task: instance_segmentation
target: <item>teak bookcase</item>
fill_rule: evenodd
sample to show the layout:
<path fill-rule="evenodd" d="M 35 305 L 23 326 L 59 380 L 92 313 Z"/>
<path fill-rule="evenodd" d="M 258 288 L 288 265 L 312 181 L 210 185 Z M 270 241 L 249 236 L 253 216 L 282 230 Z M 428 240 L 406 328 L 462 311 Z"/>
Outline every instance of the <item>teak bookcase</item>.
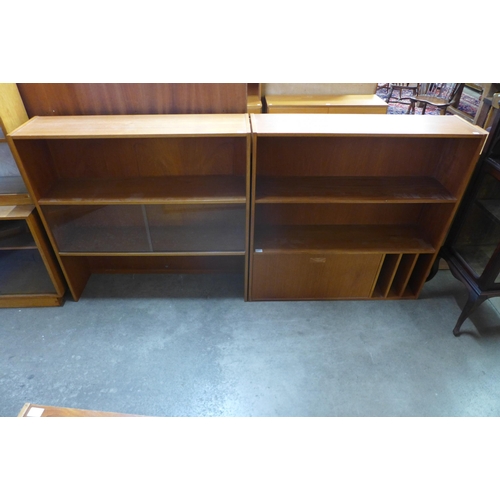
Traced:
<path fill-rule="evenodd" d="M 92 272 L 245 272 L 245 299 L 247 295 L 246 275 L 248 250 L 251 134 L 248 114 L 205 114 L 201 115 L 127 115 L 35 117 L 8 135 L 19 155 L 19 165 L 29 182 L 29 190 L 38 208 L 74 298 L 78 300 Z"/>
<path fill-rule="evenodd" d="M 417 298 L 444 239 L 485 140 L 486 132 L 455 116 L 251 114 L 253 141 L 249 300 L 376 299 Z"/>

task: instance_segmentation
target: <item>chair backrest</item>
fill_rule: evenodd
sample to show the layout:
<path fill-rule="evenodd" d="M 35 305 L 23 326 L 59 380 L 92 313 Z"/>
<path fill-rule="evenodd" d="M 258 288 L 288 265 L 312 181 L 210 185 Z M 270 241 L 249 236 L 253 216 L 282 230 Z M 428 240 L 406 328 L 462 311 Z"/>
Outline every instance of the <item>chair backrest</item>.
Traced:
<path fill-rule="evenodd" d="M 426 84 L 420 84 L 419 94 L 422 94 L 435 97 L 438 97 L 449 103 L 451 105 L 455 105 L 457 100 L 458 100 L 465 85 L 465 83 L 428 83 Z"/>

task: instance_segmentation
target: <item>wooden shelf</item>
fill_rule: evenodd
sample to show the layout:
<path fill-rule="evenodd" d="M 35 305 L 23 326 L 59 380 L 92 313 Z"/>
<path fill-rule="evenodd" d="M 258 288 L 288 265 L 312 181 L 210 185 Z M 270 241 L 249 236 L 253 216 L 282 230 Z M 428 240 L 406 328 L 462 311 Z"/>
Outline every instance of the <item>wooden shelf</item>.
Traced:
<path fill-rule="evenodd" d="M 246 180 L 244 176 L 205 175 L 207 176 L 184 176 L 150 177 L 123 179 L 59 179 L 45 196 L 39 200 L 40 205 L 125 204 L 227 204 L 246 204 L 245 186 Z"/>
<path fill-rule="evenodd" d="M 14 206 L 0 205 L 0 220 L 17 220 L 24 219 L 28 218 L 35 208 L 34 205 L 26 205 Z"/>
<path fill-rule="evenodd" d="M 256 229 L 254 247 L 256 253 L 314 253 L 337 252 L 370 253 L 435 253 L 435 248 L 420 235 L 420 230 L 414 226 L 382 225 L 349 225 L 327 226 L 311 225 L 309 226 L 262 226 Z"/>
<path fill-rule="evenodd" d="M 457 200 L 435 179 L 428 177 L 323 177 L 306 177 L 302 176 L 288 177 L 280 177 L 260 176 L 256 190 L 256 203 L 399 203 L 453 203 Z"/>

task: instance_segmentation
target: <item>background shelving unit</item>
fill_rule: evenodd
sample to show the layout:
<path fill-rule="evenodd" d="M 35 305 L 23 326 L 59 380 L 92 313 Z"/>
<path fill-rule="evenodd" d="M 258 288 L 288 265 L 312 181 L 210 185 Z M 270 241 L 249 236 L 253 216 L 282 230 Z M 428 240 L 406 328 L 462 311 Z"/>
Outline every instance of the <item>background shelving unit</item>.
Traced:
<path fill-rule="evenodd" d="M 0 206 L 0 307 L 17 307 L 58 306 L 62 304 L 65 287 L 58 266 L 35 209 L 34 205 L 20 205 L 16 206 Z"/>
<path fill-rule="evenodd" d="M 0 307 L 18 307 L 57 306 L 62 304 L 65 286 L 58 264 L 26 186 L 17 166 L 11 147 L 5 136 L 28 119 L 16 84 L 0 84 Z"/>
<path fill-rule="evenodd" d="M 10 134 L 9 138 L 19 155 L 19 161 L 58 257 L 74 299 L 78 300 L 90 275 L 95 272 L 232 272 L 245 273 L 247 266 L 250 160 L 250 124 L 247 114 L 195 114 L 191 115 L 126 115 L 35 117 Z"/>
<path fill-rule="evenodd" d="M 250 300 L 281 300 L 346 298 L 371 299 L 416 298 L 421 290 L 457 207 L 485 139 L 486 132 L 456 117 L 377 115 L 290 115 L 252 115 L 253 146 L 251 234 L 250 243 Z"/>

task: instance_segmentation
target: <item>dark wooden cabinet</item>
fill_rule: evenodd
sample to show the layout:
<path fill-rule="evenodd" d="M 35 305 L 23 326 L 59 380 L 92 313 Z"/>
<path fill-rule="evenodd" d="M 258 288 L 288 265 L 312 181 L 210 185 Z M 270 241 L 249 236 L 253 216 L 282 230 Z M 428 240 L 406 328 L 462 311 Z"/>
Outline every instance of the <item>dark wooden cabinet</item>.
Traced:
<path fill-rule="evenodd" d="M 477 164 L 473 177 L 455 218 L 446 241 L 438 256 L 446 260 L 453 275 L 467 286 L 469 297 L 455 326 L 453 332 L 457 337 L 460 333 L 460 328 L 469 315 L 483 302 L 491 297 L 500 296 L 500 125 L 500 113 L 497 109 L 486 144 Z M 437 269 L 438 259 L 433 270 L 432 277 Z"/>

